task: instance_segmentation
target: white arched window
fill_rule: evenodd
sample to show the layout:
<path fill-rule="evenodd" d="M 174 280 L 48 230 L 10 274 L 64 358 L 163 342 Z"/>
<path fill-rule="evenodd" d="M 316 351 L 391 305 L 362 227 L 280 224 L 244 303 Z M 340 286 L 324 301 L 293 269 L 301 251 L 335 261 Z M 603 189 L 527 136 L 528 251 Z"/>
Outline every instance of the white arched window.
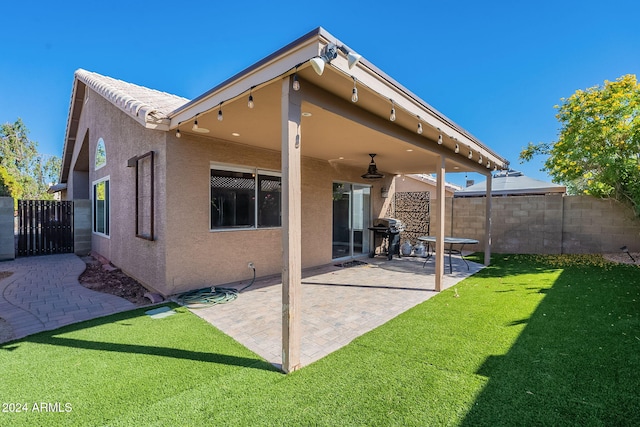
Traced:
<path fill-rule="evenodd" d="M 101 138 L 99 138 L 96 148 L 95 157 L 95 170 L 97 170 L 106 165 L 107 158 L 106 157 L 106 150 L 104 140 Z"/>

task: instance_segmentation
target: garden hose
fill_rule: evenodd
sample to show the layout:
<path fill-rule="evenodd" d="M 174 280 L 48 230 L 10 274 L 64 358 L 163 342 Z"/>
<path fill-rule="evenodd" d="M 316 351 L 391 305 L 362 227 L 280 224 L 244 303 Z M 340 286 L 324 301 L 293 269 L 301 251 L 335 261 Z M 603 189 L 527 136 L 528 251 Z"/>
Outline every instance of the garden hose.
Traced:
<path fill-rule="evenodd" d="M 249 262 L 248 267 L 253 270 L 253 277 L 250 283 L 240 289 L 221 287 L 210 287 L 198 289 L 180 294 L 176 299 L 178 303 L 190 309 L 194 309 L 210 307 L 219 304 L 227 303 L 233 301 L 238 298 L 240 292 L 245 290 L 254 284 L 256 277 L 256 272 L 254 264 Z"/>

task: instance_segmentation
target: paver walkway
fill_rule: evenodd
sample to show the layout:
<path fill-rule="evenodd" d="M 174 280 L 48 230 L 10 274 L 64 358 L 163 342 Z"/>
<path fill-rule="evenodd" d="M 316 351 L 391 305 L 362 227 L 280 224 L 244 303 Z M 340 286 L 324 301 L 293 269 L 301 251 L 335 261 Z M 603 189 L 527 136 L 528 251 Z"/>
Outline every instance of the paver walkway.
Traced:
<path fill-rule="evenodd" d="M 331 266 L 305 271 L 303 275 L 301 305 L 302 336 L 301 347 L 301 364 L 305 366 L 346 345 L 357 337 L 381 325 L 412 307 L 436 295 L 433 258 L 424 265 L 424 258 L 405 258 L 389 260 L 378 258 L 365 260 L 367 265 L 345 268 Z M 276 366 L 281 364 L 281 342 L 282 336 L 281 303 L 282 281 L 278 278 L 258 280 L 252 287 L 241 293 L 235 301 L 226 304 L 193 310 L 193 312 L 235 339 Z M 469 270 L 459 257 L 453 257 L 453 274 L 444 274 L 443 290 L 450 287 L 481 269 L 483 265 L 469 262 Z"/>
<path fill-rule="evenodd" d="M 0 316 L 10 324 L 13 330 L 14 340 L 42 331 L 55 329 L 66 325 L 136 308 L 134 304 L 117 296 L 93 291 L 79 284 L 78 277 L 86 268 L 86 263 L 73 253 L 22 258 L 0 263 L 0 270 L 14 272 L 11 276 L 0 281 Z"/>

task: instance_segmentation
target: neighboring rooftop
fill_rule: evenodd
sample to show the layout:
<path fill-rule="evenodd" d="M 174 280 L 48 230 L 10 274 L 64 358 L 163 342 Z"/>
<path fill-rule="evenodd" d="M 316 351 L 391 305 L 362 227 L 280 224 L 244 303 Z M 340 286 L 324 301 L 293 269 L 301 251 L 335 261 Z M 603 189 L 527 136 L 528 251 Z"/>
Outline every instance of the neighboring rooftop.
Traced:
<path fill-rule="evenodd" d="M 528 177 L 521 172 L 513 170 L 509 170 L 500 172 L 493 176 L 491 192 L 492 196 L 523 195 L 536 195 L 557 194 L 561 195 L 566 193 L 566 187 L 561 185 L 547 182 Z M 486 196 L 486 180 L 455 192 L 453 197 L 475 197 Z"/>

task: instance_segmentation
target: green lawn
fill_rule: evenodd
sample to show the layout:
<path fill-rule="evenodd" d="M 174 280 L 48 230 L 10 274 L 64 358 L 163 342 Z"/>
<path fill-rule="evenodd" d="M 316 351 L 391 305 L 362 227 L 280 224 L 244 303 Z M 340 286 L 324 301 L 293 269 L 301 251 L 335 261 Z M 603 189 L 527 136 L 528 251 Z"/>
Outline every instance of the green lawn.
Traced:
<path fill-rule="evenodd" d="M 403 314 L 316 363 L 285 376 L 245 348 L 180 307 L 177 314 L 163 319 L 152 319 L 138 310 L 84 323 L 0 345 L 0 425 L 24 426 L 79 425 L 139 426 L 154 425 L 293 425 L 403 425 L 427 426 L 568 425 L 640 426 L 640 267 L 614 266 L 595 256 L 553 257 L 512 255 L 494 257 L 493 265 L 449 290 Z M 16 407 L 27 410 L 16 414 Z"/>

